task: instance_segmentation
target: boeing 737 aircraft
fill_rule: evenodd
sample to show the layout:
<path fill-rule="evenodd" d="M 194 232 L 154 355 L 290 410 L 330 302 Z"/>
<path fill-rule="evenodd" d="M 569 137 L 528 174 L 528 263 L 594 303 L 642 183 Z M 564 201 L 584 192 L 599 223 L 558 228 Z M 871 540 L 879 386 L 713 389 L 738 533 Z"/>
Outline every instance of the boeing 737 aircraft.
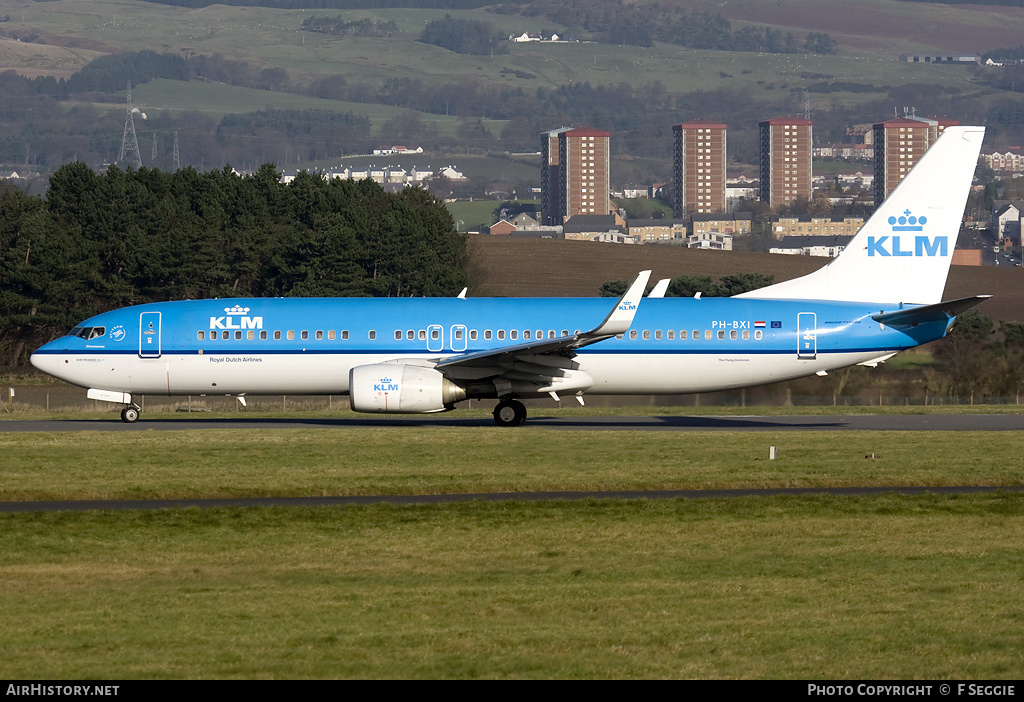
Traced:
<path fill-rule="evenodd" d="M 582 404 L 586 394 L 675 394 L 708 392 L 792 379 L 857 364 L 873 365 L 901 351 L 945 336 L 956 315 L 984 300 L 986 296 L 940 301 L 984 134 L 982 127 L 949 127 L 867 222 L 840 256 L 815 273 L 730 298 L 664 298 L 664 283 L 644 299 L 650 271 L 643 271 L 614 305 L 603 299 L 468 299 L 464 297 L 405 299 L 225 299 L 153 303 L 103 313 L 81 323 L 66 336 L 40 347 L 30 359 L 37 368 L 88 390 L 87 397 L 123 404 L 122 420 L 134 423 L 140 414 L 132 395 L 190 395 L 349 394 L 352 410 L 375 413 L 428 413 L 449 410 L 468 398 L 496 398 L 495 421 L 502 426 L 520 425 L 526 416 L 523 398 L 573 396 Z"/>

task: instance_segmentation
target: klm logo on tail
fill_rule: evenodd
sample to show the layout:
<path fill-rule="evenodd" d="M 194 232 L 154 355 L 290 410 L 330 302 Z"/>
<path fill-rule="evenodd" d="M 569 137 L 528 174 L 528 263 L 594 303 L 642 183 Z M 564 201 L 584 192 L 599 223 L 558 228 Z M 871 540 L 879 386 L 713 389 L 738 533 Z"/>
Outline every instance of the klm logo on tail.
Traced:
<path fill-rule="evenodd" d="M 903 232 L 923 232 L 927 220 L 925 216 L 917 217 L 913 216 L 908 208 L 900 217 L 890 216 L 887 221 L 892 227 L 893 235 L 877 236 L 867 236 L 868 257 L 906 257 L 910 256 L 923 257 L 948 256 L 948 237 L 944 236 L 929 237 L 923 234 L 912 236 Z"/>

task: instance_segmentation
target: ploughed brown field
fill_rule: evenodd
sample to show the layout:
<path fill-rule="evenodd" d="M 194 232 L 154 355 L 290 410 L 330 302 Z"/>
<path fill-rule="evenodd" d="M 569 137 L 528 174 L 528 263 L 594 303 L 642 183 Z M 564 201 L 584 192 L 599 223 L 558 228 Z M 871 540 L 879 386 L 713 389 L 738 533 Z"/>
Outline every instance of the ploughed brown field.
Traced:
<path fill-rule="evenodd" d="M 827 264 L 825 258 L 732 251 L 728 252 L 694 250 L 668 245 L 627 245 L 482 235 L 469 235 L 470 267 L 470 297 L 586 297 L 598 295 L 601 284 L 616 280 L 632 280 L 640 270 L 652 269 L 652 281 L 682 275 L 719 276 L 740 273 L 774 274 L 776 283 L 803 275 Z M 978 309 L 997 320 L 1024 321 L 1024 268 L 952 266 L 943 298 L 951 299 L 989 293 L 995 296 Z"/>

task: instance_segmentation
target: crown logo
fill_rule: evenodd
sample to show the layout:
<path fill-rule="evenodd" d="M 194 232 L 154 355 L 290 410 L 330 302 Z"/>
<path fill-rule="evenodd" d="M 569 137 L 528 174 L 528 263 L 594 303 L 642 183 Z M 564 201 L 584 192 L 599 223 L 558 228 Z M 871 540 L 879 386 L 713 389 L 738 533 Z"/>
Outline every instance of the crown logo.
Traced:
<path fill-rule="evenodd" d="M 390 383 L 392 382 L 391 378 L 387 377 L 384 377 L 379 380 L 380 383 Z"/>
<path fill-rule="evenodd" d="M 892 227 L 892 231 L 923 231 L 923 225 L 927 223 L 927 218 L 923 216 L 919 217 L 911 215 L 911 212 L 908 208 L 900 217 L 890 216 L 887 221 Z"/>
<path fill-rule="evenodd" d="M 230 308 L 224 308 L 224 311 L 228 314 L 247 314 L 251 309 L 247 307 L 244 308 L 239 305 L 235 306 Z"/>

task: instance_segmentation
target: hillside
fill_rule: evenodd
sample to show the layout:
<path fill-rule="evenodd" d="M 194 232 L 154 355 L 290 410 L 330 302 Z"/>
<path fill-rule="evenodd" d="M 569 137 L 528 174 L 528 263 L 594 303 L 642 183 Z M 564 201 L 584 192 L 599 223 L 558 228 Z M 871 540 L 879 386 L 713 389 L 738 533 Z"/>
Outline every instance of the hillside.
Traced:
<path fill-rule="evenodd" d="M 496 296 L 562 297 L 597 295 L 601 284 L 611 280 L 632 279 L 639 270 L 652 269 L 654 280 L 682 275 L 704 275 L 714 277 L 737 273 L 771 273 L 777 283 L 808 273 L 826 264 L 826 259 L 743 252 L 694 251 L 679 246 L 621 245 L 555 240 L 542 240 L 470 234 L 468 241 L 471 259 L 469 295 L 477 297 Z M 995 319 L 1024 322 L 1024 268 L 954 266 L 951 270 L 944 297 L 949 299 L 989 293 L 996 296 L 978 309 Z"/>
<path fill-rule="evenodd" d="M 751 23 L 777 26 L 801 35 L 812 31 L 829 33 L 839 44 L 843 53 L 880 55 L 892 57 L 901 53 L 981 53 L 993 46 L 1018 46 L 1021 42 L 1019 28 L 1024 18 L 1024 9 L 1017 7 L 999 7 L 992 5 L 957 5 L 896 0 L 848 0 L 838 3 L 815 0 L 731 0 L 727 2 L 710 2 L 706 0 L 675 0 L 674 4 L 688 9 L 717 13 L 735 23 Z"/>

